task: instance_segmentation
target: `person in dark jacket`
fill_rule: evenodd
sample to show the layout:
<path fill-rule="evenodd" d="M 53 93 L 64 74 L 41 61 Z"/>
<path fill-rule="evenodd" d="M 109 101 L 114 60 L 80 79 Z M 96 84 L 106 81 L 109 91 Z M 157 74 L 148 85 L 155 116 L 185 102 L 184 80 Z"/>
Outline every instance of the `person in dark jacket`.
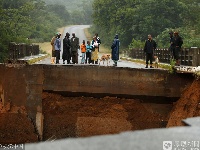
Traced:
<path fill-rule="evenodd" d="M 71 48 L 70 50 L 71 46 L 71 42 L 69 38 L 70 36 L 70 35 L 67 31 L 65 38 L 63 40 L 63 55 L 62 53 L 63 64 L 65 64 L 65 60 L 67 60 L 67 64 L 70 64 L 71 56 Z"/>
<path fill-rule="evenodd" d="M 178 32 L 174 32 L 174 44 L 175 48 L 174 52 L 175 50 L 174 55 L 174 59 L 176 60 L 176 64 L 174 65 L 180 66 L 180 60 L 179 62 L 180 56 L 179 57 L 180 53 L 181 47 L 183 43 L 183 42 L 182 38 L 179 36 Z"/>
<path fill-rule="evenodd" d="M 72 59 L 72 63 L 74 64 L 78 64 L 78 56 L 79 42 L 79 38 L 75 36 L 75 33 L 72 33 L 71 44 Z"/>
<path fill-rule="evenodd" d="M 152 66 L 153 62 L 153 58 L 154 50 L 156 49 L 157 45 L 155 41 L 153 40 L 151 35 L 149 33 L 148 38 L 149 39 L 145 42 L 144 51 L 146 54 L 146 67 L 144 68 L 148 68 L 148 63 L 150 60 L 150 68 L 154 68 Z"/>
<path fill-rule="evenodd" d="M 170 45 L 169 49 L 170 53 L 172 59 L 174 59 L 175 51 L 175 47 L 174 42 L 175 44 L 174 39 L 173 32 L 171 32 L 169 33 L 170 37 Z"/>
<path fill-rule="evenodd" d="M 119 59 L 119 51 L 120 41 L 117 34 L 116 33 L 112 46 L 111 45 L 112 53 L 112 59 L 114 62 L 113 66 L 117 66 L 117 62 Z"/>

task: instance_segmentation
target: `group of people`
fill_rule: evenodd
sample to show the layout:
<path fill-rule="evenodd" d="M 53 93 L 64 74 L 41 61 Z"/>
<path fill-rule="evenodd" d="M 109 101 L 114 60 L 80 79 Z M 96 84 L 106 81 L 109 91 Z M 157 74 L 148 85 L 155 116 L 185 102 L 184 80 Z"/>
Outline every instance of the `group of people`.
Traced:
<path fill-rule="evenodd" d="M 180 66 L 180 53 L 181 47 L 183 43 L 183 41 L 181 37 L 180 37 L 178 32 L 171 32 L 169 33 L 170 37 L 170 45 L 169 49 L 172 57 L 172 59 L 176 60 L 176 64 L 175 64 L 176 66 Z M 157 47 L 157 43 L 153 40 L 152 36 L 149 33 L 148 38 L 149 39 L 145 42 L 144 51 L 146 54 L 146 67 L 144 68 L 148 68 L 149 60 L 150 62 L 150 68 L 153 68 L 152 63 L 153 65 L 153 58 L 154 52 Z"/>
<path fill-rule="evenodd" d="M 69 64 L 78 64 L 78 51 L 80 48 L 82 55 L 81 64 L 98 64 L 99 55 L 98 57 L 98 55 L 101 42 L 101 41 L 97 33 L 95 35 L 92 40 L 93 41 L 87 41 L 83 40 L 81 45 L 79 45 L 79 39 L 80 38 L 76 37 L 75 33 L 72 33 L 72 37 L 70 40 L 70 35 L 67 31 L 65 38 L 63 40 L 63 51 L 62 55 L 63 63 L 64 65 L 66 60 L 68 65 Z M 171 32 L 169 33 L 170 37 L 170 45 L 169 49 L 171 53 L 172 59 L 176 60 L 176 64 L 174 65 L 180 66 L 180 50 L 183 43 L 183 41 L 178 32 Z M 148 68 L 149 62 L 150 60 L 150 68 L 153 68 L 152 63 L 153 65 L 154 52 L 157 47 L 157 43 L 153 40 L 152 36 L 149 33 L 148 38 L 149 39 L 145 42 L 144 51 L 146 54 L 146 68 Z M 61 38 L 60 40 L 61 35 L 60 33 L 56 33 L 56 35 L 52 38 L 51 42 L 52 48 L 52 58 L 51 63 L 54 64 L 55 62 L 55 57 L 56 59 L 56 64 L 59 64 L 61 47 Z M 117 63 L 119 59 L 119 52 L 120 42 L 117 34 L 116 34 L 112 44 L 111 47 L 112 51 L 111 53 L 111 57 L 114 62 L 113 66 L 117 66 Z M 72 63 L 71 61 L 72 58 Z"/>
<path fill-rule="evenodd" d="M 98 57 L 98 55 L 101 42 L 101 41 L 97 33 L 96 33 L 91 42 L 89 41 L 88 40 L 86 45 L 85 41 L 84 39 L 80 47 L 82 55 L 81 64 L 98 64 L 99 55 Z"/>
<path fill-rule="evenodd" d="M 66 60 L 69 65 L 72 58 L 72 63 L 78 63 L 78 55 L 79 43 L 79 39 L 80 38 L 76 37 L 75 33 L 72 33 L 72 37 L 70 40 L 70 34 L 68 33 L 66 33 L 65 38 L 63 40 L 63 51 L 62 55 L 63 63 L 64 65 Z M 51 63 L 54 64 L 54 63 L 59 64 L 61 48 L 61 35 L 60 33 L 56 33 L 56 35 L 52 38 L 51 42 L 52 48 L 52 56 Z M 55 59 L 56 57 L 56 61 L 55 63 Z"/>
<path fill-rule="evenodd" d="M 181 37 L 180 37 L 178 32 L 171 32 L 169 33 L 170 37 L 170 45 L 169 49 L 171 53 L 172 57 L 172 59 L 175 59 L 176 61 L 176 65 L 179 66 L 180 66 L 180 53 L 181 47 L 183 43 L 183 41 Z"/>
<path fill-rule="evenodd" d="M 80 48 L 82 55 L 81 65 L 82 64 L 89 63 L 89 64 L 93 63 L 98 64 L 98 57 L 99 47 L 101 43 L 101 41 L 97 34 L 94 36 L 92 41 L 87 41 L 87 45 L 84 39 L 81 45 L 79 45 L 79 39 L 80 38 L 76 37 L 75 33 L 72 33 L 72 37 L 70 40 L 70 34 L 67 32 L 64 39 L 63 40 L 63 51 L 62 55 L 63 63 L 64 65 L 66 60 L 67 62 L 67 64 L 78 64 L 78 52 Z M 56 35 L 52 38 L 51 42 L 52 48 L 52 56 L 51 63 L 54 64 L 54 63 L 59 64 L 61 48 L 61 35 L 60 33 L 56 33 Z M 56 61 L 55 63 L 55 59 L 56 57 Z"/>
<path fill-rule="evenodd" d="M 95 35 L 92 40 L 93 41 L 87 41 L 83 40 L 81 45 L 79 45 L 79 39 L 80 38 L 76 37 L 75 33 L 72 33 L 72 37 L 70 40 L 70 34 L 67 32 L 64 39 L 63 40 L 63 51 L 62 55 L 63 63 L 64 65 L 66 60 L 67 62 L 67 64 L 78 64 L 78 52 L 80 48 L 82 55 L 81 64 L 98 64 L 98 60 L 99 58 L 98 54 L 100 50 L 99 48 L 100 48 L 101 41 L 97 33 Z M 52 56 L 51 63 L 54 64 L 54 63 L 59 64 L 61 48 L 61 35 L 60 33 L 56 33 L 56 35 L 52 38 L 51 42 L 52 48 Z M 112 51 L 112 59 L 114 62 L 114 66 L 117 66 L 117 62 L 119 59 L 119 47 L 120 43 L 118 37 L 118 35 L 116 35 L 113 42 L 111 47 Z M 56 62 L 55 60 L 56 57 Z M 72 63 L 71 61 L 72 59 Z"/>

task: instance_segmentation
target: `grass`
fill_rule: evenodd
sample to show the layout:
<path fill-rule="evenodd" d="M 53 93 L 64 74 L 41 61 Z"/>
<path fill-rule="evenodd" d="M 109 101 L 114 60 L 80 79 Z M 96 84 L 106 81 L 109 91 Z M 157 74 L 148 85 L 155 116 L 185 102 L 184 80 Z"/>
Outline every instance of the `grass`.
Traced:
<path fill-rule="evenodd" d="M 137 63 L 146 65 L 146 64 L 145 60 L 139 59 L 135 59 L 123 57 L 120 58 L 120 59 L 129 61 Z M 164 69 L 169 70 L 170 73 L 172 73 L 171 70 L 172 70 L 172 66 L 169 64 L 159 63 L 159 68 L 160 68 Z"/>
<path fill-rule="evenodd" d="M 41 57 L 33 59 L 27 61 L 28 64 L 30 65 L 35 63 L 48 57 L 50 56 L 48 55 L 46 55 Z"/>

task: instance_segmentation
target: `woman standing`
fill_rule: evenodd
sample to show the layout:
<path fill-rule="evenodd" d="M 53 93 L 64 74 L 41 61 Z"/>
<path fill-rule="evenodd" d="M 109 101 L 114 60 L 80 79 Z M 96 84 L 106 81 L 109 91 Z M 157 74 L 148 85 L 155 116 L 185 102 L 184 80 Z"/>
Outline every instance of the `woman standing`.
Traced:
<path fill-rule="evenodd" d="M 111 47 L 112 51 L 112 59 L 114 62 L 113 66 L 117 66 L 117 63 L 119 59 L 119 52 L 120 42 L 117 34 L 116 34 Z"/>
<path fill-rule="evenodd" d="M 95 64 L 93 63 L 98 64 L 98 50 L 99 44 L 96 37 L 93 37 L 93 39 L 91 43 L 91 45 L 93 48 L 91 56 L 92 63 Z"/>

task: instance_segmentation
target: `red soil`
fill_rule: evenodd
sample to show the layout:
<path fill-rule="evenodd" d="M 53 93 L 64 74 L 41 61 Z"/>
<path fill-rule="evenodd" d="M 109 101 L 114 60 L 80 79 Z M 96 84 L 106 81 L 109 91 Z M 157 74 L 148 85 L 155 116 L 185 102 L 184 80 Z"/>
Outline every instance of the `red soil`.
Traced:
<path fill-rule="evenodd" d="M 182 121 L 184 119 L 192 117 L 200 116 L 200 78 L 199 80 L 195 80 L 190 87 L 189 87 L 183 91 L 181 98 L 175 103 L 173 108 L 170 114 L 170 118 L 168 123 L 167 126 L 167 127 L 178 126 L 182 126 L 184 125 Z"/>
<path fill-rule="evenodd" d="M 52 137 L 60 138 L 75 137 L 81 137 L 98 135 L 120 133 L 118 132 L 136 130 L 151 128 L 157 128 L 164 127 L 162 120 L 166 118 L 145 108 L 139 101 L 131 99 L 121 99 L 113 97 L 107 97 L 99 99 L 95 98 L 81 97 L 65 97 L 56 94 L 44 93 L 43 96 L 43 102 L 44 124 L 44 139 L 48 139 Z"/>

